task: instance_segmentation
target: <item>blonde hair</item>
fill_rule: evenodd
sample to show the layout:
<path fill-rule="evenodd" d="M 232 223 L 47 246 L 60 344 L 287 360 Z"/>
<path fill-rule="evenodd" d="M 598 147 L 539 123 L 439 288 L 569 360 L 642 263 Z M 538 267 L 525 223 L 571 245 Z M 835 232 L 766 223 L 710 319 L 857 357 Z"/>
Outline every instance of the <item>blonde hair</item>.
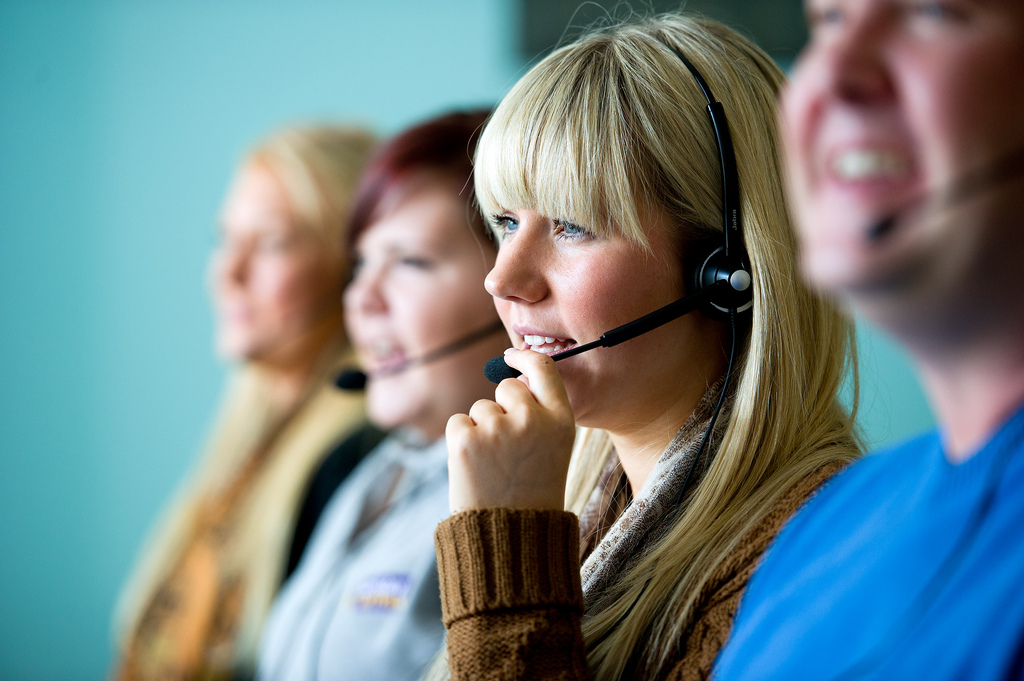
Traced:
<path fill-rule="evenodd" d="M 223 572 L 241 577 L 245 586 L 242 609 L 233 652 L 235 669 L 253 670 L 263 624 L 282 581 L 299 505 L 313 470 L 336 443 L 363 420 L 363 398 L 334 390 L 331 380 L 341 365 L 353 360 L 342 328 L 323 351 L 297 404 L 283 408 L 275 403 L 264 371 L 252 364 L 240 366 L 230 381 L 207 449 L 154 530 L 120 599 L 114 623 L 122 646 L 127 645 L 155 594 L 173 570 L 189 540 L 204 500 L 223 492 L 254 456 L 265 457 L 239 508 L 237 525 L 224 553 Z M 289 198 L 293 219 L 304 228 L 314 230 L 339 257 L 346 274 L 348 266 L 348 222 L 358 178 L 375 142 L 371 134 L 356 127 L 317 126 L 282 129 L 250 151 L 243 163 L 262 163 L 277 176 Z"/>
<path fill-rule="evenodd" d="M 269 137 L 252 149 L 249 155 L 249 162 L 263 164 L 277 177 L 284 187 L 297 222 L 301 226 L 315 231 L 329 244 L 346 254 L 349 246 L 349 226 L 358 184 L 364 168 L 375 146 L 375 139 L 369 132 L 358 128 L 331 126 L 289 127 Z"/>
<path fill-rule="evenodd" d="M 744 235 L 753 275 L 754 303 L 748 336 L 740 339 L 732 381 L 737 388 L 724 436 L 712 463 L 663 538 L 649 543 L 623 576 L 584 616 L 583 630 L 594 679 L 619 679 L 631 664 L 638 679 L 663 676 L 693 623 L 698 595 L 717 567 L 796 482 L 828 463 L 851 461 L 859 452 L 853 417 L 837 397 L 846 374 L 851 371 L 856 394 L 856 361 L 852 323 L 801 284 L 797 267 L 795 238 L 783 196 L 774 107 L 784 75 L 765 53 L 734 31 L 713 21 L 676 15 L 665 15 L 599 30 L 551 54 L 523 77 L 502 101 L 484 131 L 477 152 L 475 174 L 478 201 L 486 215 L 524 207 L 584 225 L 600 234 L 617 231 L 637 243 L 648 244 L 641 216 L 653 210 L 667 217 L 683 246 L 722 232 L 720 164 L 702 92 L 673 49 L 685 55 L 701 72 L 727 113 L 737 158 Z M 566 508 L 578 513 L 586 502 L 612 449 L 603 431 L 579 429 L 567 489 Z"/>

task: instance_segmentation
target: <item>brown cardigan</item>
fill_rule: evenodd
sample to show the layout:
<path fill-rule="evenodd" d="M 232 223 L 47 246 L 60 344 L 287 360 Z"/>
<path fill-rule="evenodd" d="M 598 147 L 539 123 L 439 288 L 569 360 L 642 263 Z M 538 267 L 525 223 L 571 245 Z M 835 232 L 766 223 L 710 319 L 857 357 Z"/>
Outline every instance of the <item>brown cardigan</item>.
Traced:
<path fill-rule="evenodd" d="M 567 512 L 496 509 L 458 513 L 439 525 L 435 534 L 444 620 L 448 631 L 447 646 L 453 681 L 529 679 L 590 679 L 580 621 L 583 610 L 579 555 L 579 529 L 577 517 Z M 681 653 L 666 678 L 675 681 L 688 681 L 708 678 L 716 656 L 730 634 L 733 618 L 747 582 L 761 556 L 787 520 L 819 486 L 841 468 L 839 463 L 822 467 L 793 486 L 759 525 L 749 532 L 716 571 L 701 592 L 694 610 L 692 632 L 680 646 Z"/>

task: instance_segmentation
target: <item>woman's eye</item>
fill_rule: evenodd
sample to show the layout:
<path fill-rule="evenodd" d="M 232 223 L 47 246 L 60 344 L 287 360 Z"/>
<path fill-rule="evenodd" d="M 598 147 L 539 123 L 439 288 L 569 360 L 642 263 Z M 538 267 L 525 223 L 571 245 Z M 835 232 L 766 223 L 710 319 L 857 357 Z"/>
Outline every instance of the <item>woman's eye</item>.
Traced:
<path fill-rule="evenodd" d="M 399 259 L 399 263 L 404 266 L 411 267 L 415 269 L 421 269 L 426 270 L 432 268 L 432 262 L 425 258 L 417 256 L 413 256 L 404 256 Z"/>
<path fill-rule="evenodd" d="M 514 232 L 518 229 L 519 225 L 518 221 L 513 217 L 506 215 L 493 215 L 492 220 L 499 237 L 503 237 Z"/>
<path fill-rule="evenodd" d="M 273 253 L 286 251 L 290 249 L 294 243 L 294 239 L 281 235 L 266 235 L 260 237 L 257 242 L 257 246 L 260 251 L 269 252 Z"/>
<path fill-rule="evenodd" d="M 926 19 L 936 21 L 958 20 L 964 18 L 963 12 L 955 7 L 950 2 L 930 1 L 923 2 L 911 2 L 909 8 L 910 12 L 915 16 Z"/>
<path fill-rule="evenodd" d="M 354 279 L 357 273 L 359 273 L 363 267 L 365 263 L 364 257 L 357 255 L 352 261 L 350 269 L 350 279 Z"/>
<path fill-rule="evenodd" d="M 586 228 L 572 222 L 561 220 L 554 221 L 556 237 L 568 240 L 574 240 L 586 238 L 593 236 L 593 233 Z"/>

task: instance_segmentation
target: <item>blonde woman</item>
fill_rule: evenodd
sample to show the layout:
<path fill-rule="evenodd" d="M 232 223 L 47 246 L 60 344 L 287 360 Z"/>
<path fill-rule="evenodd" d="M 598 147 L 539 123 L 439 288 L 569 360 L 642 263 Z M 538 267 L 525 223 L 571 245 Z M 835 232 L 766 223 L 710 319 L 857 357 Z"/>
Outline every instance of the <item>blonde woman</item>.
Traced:
<path fill-rule="evenodd" d="M 452 516 L 438 527 L 436 537 L 451 676 L 457 679 L 705 678 L 725 638 L 747 578 L 780 526 L 816 488 L 859 453 L 851 416 L 837 395 L 851 360 L 852 324 L 798 283 L 794 237 L 783 199 L 773 112 L 783 75 L 766 55 L 741 36 L 719 24 L 671 15 L 599 31 L 551 54 L 525 76 L 503 100 L 482 134 L 475 166 L 477 201 L 503 240 L 496 264 L 485 281 L 514 345 L 504 359 L 523 376 L 499 383 L 494 401 L 482 400 L 447 424 Z M 697 311 L 627 341 L 554 362 L 549 358 L 695 291 L 692 260 L 723 239 L 723 165 L 706 109 L 713 95 L 727 115 L 738 169 L 739 210 L 752 280 L 752 309 L 715 318 Z M 443 659 L 433 671 L 443 677 Z"/>
<path fill-rule="evenodd" d="M 238 364 L 206 453 L 154 534 L 123 595 L 118 612 L 120 655 L 116 679 L 196 678 L 224 679 L 252 674 L 264 619 L 284 577 L 298 510 L 312 472 L 332 447 L 364 419 L 362 399 L 335 391 L 330 380 L 350 352 L 342 324 L 341 293 L 350 271 L 347 231 L 354 189 L 374 143 L 370 134 L 355 128 L 312 127 L 283 130 L 256 147 L 241 164 L 220 215 L 220 243 L 211 257 L 210 277 L 220 355 Z"/>

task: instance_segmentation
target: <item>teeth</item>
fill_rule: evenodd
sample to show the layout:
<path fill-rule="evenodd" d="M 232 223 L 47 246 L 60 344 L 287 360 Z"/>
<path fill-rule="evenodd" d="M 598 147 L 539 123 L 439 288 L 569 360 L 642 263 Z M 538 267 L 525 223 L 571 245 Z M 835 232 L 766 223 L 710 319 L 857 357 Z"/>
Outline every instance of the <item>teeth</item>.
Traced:
<path fill-rule="evenodd" d="M 906 175 L 910 164 L 906 156 L 890 152 L 877 150 L 851 150 L 837 156 L 833 162 L 833 169 L 836 174 L 843 179 L 856 180 L 897 177 Z"/>
<path fill-rule="evenodd" d="M 574 346 L 574 343 L 568 339 L 561 339 L 554 337 L 529 334 L 523 335 L 524 345 L 523 349 L 536 351 L 545 354 L 551 355 L 559 353 Z"/>
<path fill-rule="evenodd" d="M 393 342 L 385 340 L 377 340 L 372 343 L 369 348 L 370 352 L 374 358 L 383 358 L 388 356 L 395 352 L 397 347 Z"/>
<path fill-rule="evenodd" d="M 527 345 L 524 349 L 532 350 L 544 354 L 556 354 L 561 352 L 567 348 L 569 344 L 558 344 L 554 346 L 544 345 Z"/>
<path fill-rule="evenodd" d="M 553 343 L 557 341 L 564 342 L 564 339 L 556 339 L 558 338 L 528 334 L 524 336 L 524 341 L 527 345 L 536 346 Z"/>

